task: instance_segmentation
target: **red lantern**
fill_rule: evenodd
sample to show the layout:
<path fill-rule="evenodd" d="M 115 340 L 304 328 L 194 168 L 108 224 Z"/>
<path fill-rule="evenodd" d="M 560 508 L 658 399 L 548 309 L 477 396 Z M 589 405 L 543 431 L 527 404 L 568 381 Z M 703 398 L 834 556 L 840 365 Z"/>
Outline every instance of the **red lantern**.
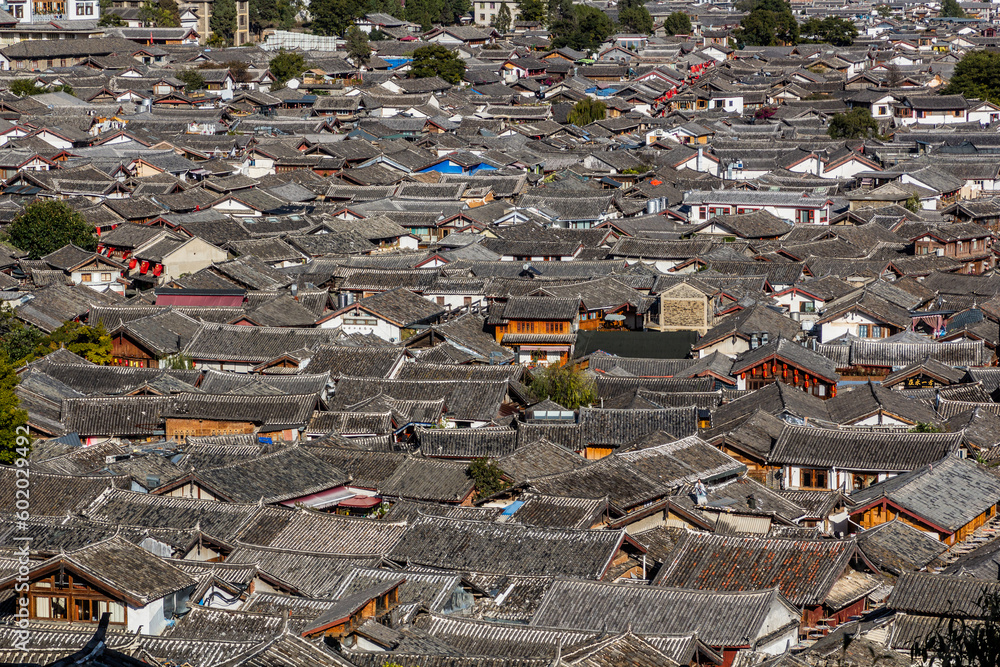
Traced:
<path fill-rule="evenodd" d="M 831 389 L 831 397 L 835 397 L 836 395 L 836 386 L 833 386 Z"/>

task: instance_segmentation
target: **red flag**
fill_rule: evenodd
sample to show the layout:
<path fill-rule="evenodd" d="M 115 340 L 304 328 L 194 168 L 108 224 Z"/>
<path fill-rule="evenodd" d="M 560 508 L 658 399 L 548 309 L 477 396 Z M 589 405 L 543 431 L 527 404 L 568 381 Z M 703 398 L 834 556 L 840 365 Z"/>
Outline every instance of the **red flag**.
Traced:
<path fill-rule="evenodd" d="M 161 264 L 156 264 L 156 265 L 153 271 L 153 275 L 156 276 L 160 276 L 163 270 L 163 265 Z"/>
<path fill-rule="evenodd" d="M 129 262 L 128 268 L 130 269 L 130 270 L 135 268 L 137 264 L 137 260 L 133 257 Z"/>
<path fill-rule="evenodd" d="M 141 265 L 140 266 L 140 272 L 145 275 L 148 271 L 149 267 L 149 261 L 142 261 Z"/>

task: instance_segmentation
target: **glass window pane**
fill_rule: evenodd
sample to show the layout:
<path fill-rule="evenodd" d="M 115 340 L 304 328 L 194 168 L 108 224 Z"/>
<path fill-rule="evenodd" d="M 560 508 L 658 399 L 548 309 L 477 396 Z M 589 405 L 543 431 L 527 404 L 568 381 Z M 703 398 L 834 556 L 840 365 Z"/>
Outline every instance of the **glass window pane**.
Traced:
<path fill-rule="evenodd" d="M 45 597 L 35 597 L 36 613 L 36 617 L 41 618 L 51 618 L 51 612 L 49 598 Z"/>

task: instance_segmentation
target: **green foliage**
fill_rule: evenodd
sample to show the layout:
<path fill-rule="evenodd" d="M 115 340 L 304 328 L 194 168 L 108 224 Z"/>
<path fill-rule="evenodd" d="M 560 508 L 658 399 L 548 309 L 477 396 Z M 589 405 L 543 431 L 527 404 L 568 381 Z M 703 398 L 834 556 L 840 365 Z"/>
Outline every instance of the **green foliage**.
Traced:
<path fill-rule="evenodd" d="M 96 364 L 109 364 L 112 359 L 112 340 L 102 325 L 92 327 L 73 321 L 67 321 L 57 329 L 40 340 L 33 354 L 28 360 L 40 358 L 56 350 L 63 348 Z"/>
<path fill-rule="evenodd" d="M 532 392 L 540 398 L 551 400 L 569 409 L 574 410 L 593 403 L 597 398 L 595 385 L 593 378 L 577 367 L 568 364 L 561 366 L 549 366 L 536 373 L 530 385 Z"/>
<path fill-rule="evenodd" d="M 368 35 L 369 41 L 387 41 L 392 39 L 389 35 L 376 28 L 371 31 Z"/>
<path fill-rule="evenodd" d="M 285 85 L 288 80 L 299 77 L 307 68 L 307 64 L 305 58 L 302 54 L 287 51 L 280 49 L 278 53 L 269 61 L 269 70 L 276 79 L 275 86 L 280 87 Z"/>
<path fill-rule="evenodd" d="M 689 35 L 692 31 L 692 25 L 689 16 L 683 12 L 678 11 L 672 13 L 665 18 L 663 27 L 667 35 Z"/>
<path fill-rule="evenodd" d="M 519 4 L 519 19 L 522 21 L 536 21 L 544 23 L 546 20 L 548 12 L 546 7 L 541 0 L 521 0 Z"/>
<path fill-rule="evenodd" d="M 872 117 L 869 109 L 862 107 L 857 107 L 846 113 L 835 114 L 830 121 L 828 129 L 829 136 L 834 139 L 846 139 L 865 138 L 876 135 L 878 131 L 878 124 Z"/>
<path fill-rule="evenodd" d="M 347 35 L 347 55 L 357 66 L 367 62 L 370 56 L 371 50 L 369 43 L 369 39 L 367 34 L 355 26 L 351 26 Z"/>
<path fill-rule="evenodd" d="M 452 84 L 459 84 L 465 72 L 465 63 L 453 52 L 441 45 L 435 44 L 416 49 L 413 54 L 413 59 L 409 74 L 410 78 L 424 78 L 437 76 Z"/>
<path fill-rule="evenodd" d="M 9 84 L 9 88 L 10 92 L 21 97 L 31 95 L 41 94 L 47 91 L 40 87 L 31 79 L 14 79 Z"/>
<path fill-rule="evenodd" d="M 741 25 L 735 32 L 735 38 L 740 44 L 754 46 L 770 46 L 795 44 L 798 40 L 799 34 L 799 26 L 791 10 L 789 3 L 784 0 L 755 0 L 748 8 L 750 13 L 741 21 Z"/>
<path fill-rule="evenodd" d="M 312 0 L 309 5 L 309 11 L 312 18 L 311 30 L 314 34 L 342 36 L 352 22 L 362 14 L 362 6 L 352 0 Z"/>
<path fill-rule="evenodd" d="M 98 22 L 98 26 L 105 27 L 122 27 L 127 26 L 127 22 L 117 14 L 109 12 L 102 12 L 102 16 Z"/>
<path fill-rule="evenodd" d="M 492 22 L 492 26 L 501 34 L 505 34 L 510 30 L 512 19 L 511 13 L 506 3 L 502 3 Z"/>
<path fill-rule="evenodd" d="M 890 6 L 883 4 L 875 7 L 876 12 L 880 17 L 885 18 L 892 16 L 892 10 Z"/>
<path fill-rule="evenodd" d="M 619 9 L 618 21 L 623 30 L 631 33 L 648 34 L 652 33 L 653 27 L 653 20 L 643 1 L 641 0 L 620 0 L 618 5 Z"/>
<path fill-rule="evenodd" d="M 955 68 L 949 83 L 941 93 L 946 94 L 961 94 L 969 98 L 986 99 L 995 103 L 1000 102 L 1000 52 L 984 51 L 972 51 L 963 56 Z"/>
<path fill-rule="evenodd" d="M 474 482 L 476 495 L 479 498 L 489 497 L 510 486 L 503 478 L 503 472 L 495 460 L 484 458 L 477 458 L 472 461 L 467 472 Z"/>
<path fill-rule="evenodd" d="M 942 428 L 930 422 L 918 422 L 908 431 L 912 433 L 939 433 L 944 432 Z"/>
<path fill-rule="evenodd" d="M 651 169 L 647 166 L 644 165 L 639 167 L 634 167 L 628 168 L 620 172 L 621 174 L 628 175 L 638 175 L 647 173 Z"/>
<path fill-rule="evenodd" d="M 576 103 L 568 115 L 567 119 L 569 123 L 582 127 L 596 121 L 606 119 L 606 105 L 602 102 L 588 97 Z"/>
<path fill-rule="evenodd" d="M 0 313 L 0 355 L 18 365 L 25 359 L 32 355 L 35 349 L 43 337 L 42 333 L 36 328 L 26 325 L 18 319 L 11 309 L 2 309 Z"/>
<path fill-rule="evenodd" d="M 302 6 L 300 0 L 250 0 L 248 9 L 249 11 L 250 29 L 258 35 L 262 33 L 264 29 L 271 28 L 289 29 L 294 27 L 296 15 Z"/>
<path fill-rule="evenodd" d="M 953 18 L 967 18 L 966 14 L 959 4 L 958 0 L 942 0 L 939 16 Z"/>
<path fill-rule="evenodd" d="M 817 41 L 841 47 L 852 45 L 854 40 L 858 33 L 853 23 L 848 20 L 830 16 L 823 19 L 811 18 L 801 28 L 801 33 L 810 36 Z"/>
<path fill-rule="evenodd" d="M 405 5 L 405 18 L 419 24 L 427 30 L 435 23 L 446 25 L 452 25 L 459 22 L 459 18 L 470 12 L 471 6 L 470 0 L 406 0 Z"/>
<path fill-rule="evenodd" d="M 204 77 L 196 70 L 190 69 L 179 72 L 176 76 L 176 78 L 185 83 L 185 92 L 191 92 L 202 90 L 206 84 Z"/>
<path fill-rule="evenodd" d="M 209 26 L 214 36 L 218 36 L 222 38 L 227 45 L 233 43 L 236 29 L 237 12 L 235 0 L 213 0 L 212 7 L 212 12 L 209 22 Z"/>
<path fill-rule="evenodd" d="M 139 15 L 139 20 L 143 22 L 146 26 L 163 27 L 178 27 L 180 24 L 180 13 L 179 8 L 175 0 L 145 0 L 140 8 Z M 234 7 L 234 16 L 235 18 L 235 4 Z"/>
<path fill-rule="evenodd" d="M 15 388 L 19 382 L 19 378 L 14 367 L 7 358 L 0 355 L 0 464 L 13 464 L 20 456 L 17 450 L 18 427 L 24 428 L 27 424 L 28 415 L 25 410 L 21 409 L 19 399 L 15 392 Z M 22 435 L 27 433 L 22 430 Z"/>
<path fill-rule="evenodd" d="M 552 43 L 552 48 L 569 47 L 578 50 L 589 52 L 593 51 L 610 35 L 614 32 L 614 26 L 606 13 L 588 5 L 572 5 L 568 14 L 563 14 L 564 9 L 560 4 L 559 11 L 561 17 L 551 25 L 550 30 L 556 36 Z"/>
<path fill-rule="evenodd" d="M 997 667 L 1000 663 L 1000 592 L 990 591 L 985 584 L 976 603 L 980 610 L 976 619 L 954 618 L 942 618 L 935 629 L 923 638 L 916 641 L 911 650 L 911 657 L 929 667 Z"/>
<path fill-rule="evenodd" d="M 225 37 L 221 34 L 217 33 L 213 33 L 206 41 L 206 46 L 213 48 L 226 48 L 228 45 Z"/>
<path fill-rule="evenodd" d="M 15 247 L 28 253 L 30 259 L 38 259 L 70 243 L 89 251 L 96 250 L 97 240 L 94 234 L 94 227 L 77 212 L 60 200 L 36 200 L 27 206 L 6 229 L 6 241 Z"/>
<path fill-rule="evenodd" d="M 907 210 L 915 213 L 920 211 L 922 207 L 921 201 L 918 195 L 915 193 L 905 201 L 904 206 Z"/>
<path fill-rule="evenodd" d="M 192 370 L 194 367 L 194 363 L 191 357 L 183 353 L 180 353 L 171 357 L 167 361 L 167 367 L 173 370 Z"/>

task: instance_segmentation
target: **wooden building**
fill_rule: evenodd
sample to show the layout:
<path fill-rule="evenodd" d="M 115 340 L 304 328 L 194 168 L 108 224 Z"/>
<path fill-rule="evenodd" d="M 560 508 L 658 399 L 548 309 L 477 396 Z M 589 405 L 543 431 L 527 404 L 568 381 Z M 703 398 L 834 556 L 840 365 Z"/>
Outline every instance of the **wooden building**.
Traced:
<path fill-rule="evenodd" d="M 964 540 L 980 527 L 996 515 L 1000 494 L 1000 477 L 995 473 L 967 459 L 951 456 L 851 495 L 849 509 L 851 520 L 866 529 L 894 520 L 898 520 L 920 530 L 934 534 L 945 544 L 953 545 Z"/>

